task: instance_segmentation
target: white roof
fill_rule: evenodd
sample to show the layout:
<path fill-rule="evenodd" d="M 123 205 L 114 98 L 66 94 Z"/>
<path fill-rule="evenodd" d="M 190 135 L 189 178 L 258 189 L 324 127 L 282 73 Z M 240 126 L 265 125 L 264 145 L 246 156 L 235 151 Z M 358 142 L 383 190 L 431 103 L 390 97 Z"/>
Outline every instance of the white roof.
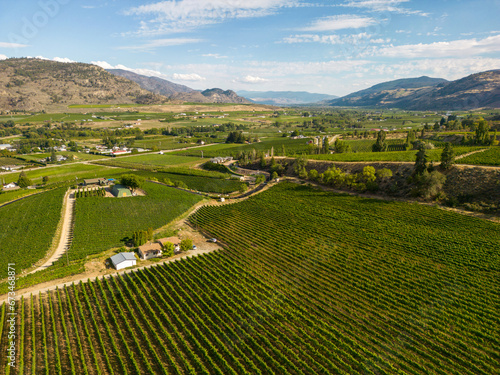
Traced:
<path fill-rule="evenodd" d="M 135 254 L 132 252 L 121 252 L 123 253 L 119 253 L 111 257 L 110 258 L 112 262 L 115 266 L 125 261 L 130 260 L 136 260 Z"/>

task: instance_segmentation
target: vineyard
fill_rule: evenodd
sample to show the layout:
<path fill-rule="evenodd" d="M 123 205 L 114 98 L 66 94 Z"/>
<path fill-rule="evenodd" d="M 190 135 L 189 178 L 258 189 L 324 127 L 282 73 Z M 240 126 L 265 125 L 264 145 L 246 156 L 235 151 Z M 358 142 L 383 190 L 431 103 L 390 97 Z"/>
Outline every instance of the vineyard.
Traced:
<path fill-rule="evenodd" d="M 22 270 L 30 267 L 39 260 L 44 257 L 52 244 L 52 240 L 61 217 L 63 199 L 66 189 L 61 188 L 50 191 L 33 195 L 7 205 L 0 208 L 0 264 L 15 263 L 19 274 Z M 0 279 L 7 277 L 7 267 L 1 267 L 0 272 Z"/>
<path fill-rule="evenodd" d="M 176 151 L 172 153 L 176 155 L 193 156 L 200 157 L 202 152 L 204 157 L 207 158 L 223 156 L 231 156 L 236 157 L 239 152 L 250 152 L 255 149 L 257 153 L 262 152 L 266 153 L 271 151 L 272 147 L 274 150 L 274 154 L 283 156 L 283 147 L 286 155 L 295 155 L 309 152 L 309 148 L 307 142 L 311 139 L 270 138 L 272 139 L 265 139 L 260 142 L 248 144 L 219 144 L 196 149 L 195 148 L 181 151 Z"/>
<path fill-rule="evenodd" d="M 486 375 L 499 374 L 500 338 L 498 327 L 500 298 L 498 291 L 500 256 L 497 251 L 500 238 L 500 225 L 440 210 L 434 207 L 406 203 L 381 201 L 323 192 L 304 186 L 283 183 L 241 203 L 203 208 L 190 218 L 191 223 L 226 243 L 225 250 L 106 279 L 75 285 L 17 302 L 17 369 L 9 370 L 5 356 L 0 356 L 0 367 L 11 374 L 158 374 L 162 373 L 183 374 L 452 374 Z M 2 324 L 0 347 L 4 353 L 7 346 L 6 325 Z M 5 304 L 0 311 L 0 319 L 3 323 L 7 317 Z"/>
<path fill-rule="evenodd" d="M 81 259 L 91 254 L 95 254 L 113 247 L 124 245 L 124 239 L 131 237 L 134 231 L 141 230 L 146 230 L 150 227 L 155 229 L 163 226 L 186 211 L 202 199 L 200 196 L 175 189 L 152 183 L 145 183 L 144 188 L 147 196 L 140 196 L 123 198 L 87 197 L 83 199 L 77 199 L 75 206 L 75 218 L 73 243 L 69 251 L 70 259 L 75 260 Z"/>
<path fill-rule="evenodd" d="M 408 151 L 399 151 L 377 152 L 365 152 L 349 153 L 333 154 L 311 155 L 307 157 L 311 159 L 350 162 L 377 161 L 411 162 L 414 162 L 416 153 L 418 151 L 412 150 Z M 433 149 L 427 151 L 429 161 L 439 162 L 441 157 L 442 149 Z M 454 147 L 455 156 L 457 156 L 471 152 L 480 148 L 476 147 Z M 459 162 L 462 163 L 463 159 Z"/>
<path fill-rule="evenodd" d="M 470 155 L 463 158 L 458 161 L 461 164 L 486 165 L 491 165 L 496 166 L 500 165 L 500 147 L 496 146 L 488 149 L 488 150 Z"/>

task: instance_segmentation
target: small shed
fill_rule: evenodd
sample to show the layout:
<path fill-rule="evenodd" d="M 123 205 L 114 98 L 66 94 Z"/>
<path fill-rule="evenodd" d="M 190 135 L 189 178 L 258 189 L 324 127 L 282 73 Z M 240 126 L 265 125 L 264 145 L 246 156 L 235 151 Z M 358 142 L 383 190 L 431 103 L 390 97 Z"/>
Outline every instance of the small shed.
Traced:
<path fill-rule="evenodd" d="M 137 261 L 134 253 L 132 252 L 122 252 L 110 257 L 110 259 L 114 267 L 118 270 L 136 265 L 136 261 Z"/>
<path fill-rule="evenodd" d="M 121 185 L 117 184 L 118 185 L 114 185 L 111 191 L 112 194 L 116 197 L 125 197 L 132 196 L 132 194 L 131 192 L 125 185 Z"/>

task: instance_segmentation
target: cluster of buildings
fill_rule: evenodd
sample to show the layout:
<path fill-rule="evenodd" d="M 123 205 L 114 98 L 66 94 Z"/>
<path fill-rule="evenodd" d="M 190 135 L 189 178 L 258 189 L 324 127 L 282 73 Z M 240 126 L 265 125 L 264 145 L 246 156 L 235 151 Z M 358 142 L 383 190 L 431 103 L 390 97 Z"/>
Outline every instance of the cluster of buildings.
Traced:
<path fill-rule="evenodd" d="M 162 251 L 166 243 L 169 242 L 173 243 L 175 248 L 175 252 L 180 252 L 180 239 L 176 237 L 170 237 L 168 238 L 162 238 L 157 240 L 153 242 L 151 241 L 141 246 L 139 246 L 138 251 L 139 258 L 142 260 L 147 260 L 160 257 L 163 255 Z M 134 252 L 121 252 L 109 258 L 113 267 L 118 270 L 129 267 L 135 266 L 137 263 L 137 258 Z"/>
<path fill-rule="evenodd" d="M 112 147 L 114 148 L 109 148 L 105 146 L 99 145 L 97 146 L 96 147 L 96 153 L 103 155 L 107 155 L 118 156 L 126 154 L 131 154 L 133 149 L 123 146 L 122 147 L 116 146 Z M 144 152 L 149 150 L 141 148 L 133 148 L 136 149 L 138 153 L 139 152 Z M 88 153 L 90 152 L 90 149 L 85 149 L 85 152 Z"/>

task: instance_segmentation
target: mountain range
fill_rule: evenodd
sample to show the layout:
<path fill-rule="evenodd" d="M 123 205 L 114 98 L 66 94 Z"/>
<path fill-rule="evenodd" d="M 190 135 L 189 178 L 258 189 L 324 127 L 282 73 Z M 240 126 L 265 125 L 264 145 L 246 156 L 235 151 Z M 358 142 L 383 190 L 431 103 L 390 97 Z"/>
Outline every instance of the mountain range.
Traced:
<path fill-rule="evenodd" d="M 486 107 L 500 108 L 500 69 L 478 73 L 453 81 L 438 78 L 422 77 L 396 80 L 382 83 L 340 98 L 315 93 L 284 91 L 239 91 L 240 96 L 235 91 L 216 88 L 200 91 L 156 77 L 149 77 L 125 70 L 114 69 L 107 71 L 95 65 L 80 63 L 64 63 L 47 60 L 27 58 L 13 58 L 0 61 L 0 110 L 40 111 L 45 110 L 61 110 L 72 104 L 158 104 L 172 101 L 206 103 L 233 103 L 246 104 L 254 102 L 279 106 L 309 104 L 315 102 L 322 106 L 387 108 L 397 108 L 411 110 L 467 110 Z"/>
<path fill-rule="evenodd" d="M 183 85 L 180 85 L 158 77 L 149 77 L 126 70 L 116 69 L 110 69 L 107 71 L 117 76 L 126 78 L 136 83 L 142 88 L 157 94 L 165 96 L 171 100 L 175 100 L 187 102 L 206 103 L 230 103 L 249 104 L 252 102 L 237 95 L 234 91 L 215 88 L 202 91 L 198 91 Z"/>
<path fill-rule="evenodd" d="M 256 103 L 269 105 L 282 106 L 295 105 L 308 104 L 338 98 L 338 96 L 323 94 L 312 93 L 303 91 L 249 91 L 241 90 L 236 93 Z"/>
<path fill-rule="evenodd" d="M 411 110 L 467 110 L 486 107 L 500 108 L 500 70 L 492 70 L 471 75 L 455 81 L 449 81 L 438 78 L 432 78 L 424 76 L 419 78 L 403 79 L 382 83 L 337 99 L 322 102 L 326 105 L 348 107 L 354 106 L 361 107 L 397 108 Z"/>

